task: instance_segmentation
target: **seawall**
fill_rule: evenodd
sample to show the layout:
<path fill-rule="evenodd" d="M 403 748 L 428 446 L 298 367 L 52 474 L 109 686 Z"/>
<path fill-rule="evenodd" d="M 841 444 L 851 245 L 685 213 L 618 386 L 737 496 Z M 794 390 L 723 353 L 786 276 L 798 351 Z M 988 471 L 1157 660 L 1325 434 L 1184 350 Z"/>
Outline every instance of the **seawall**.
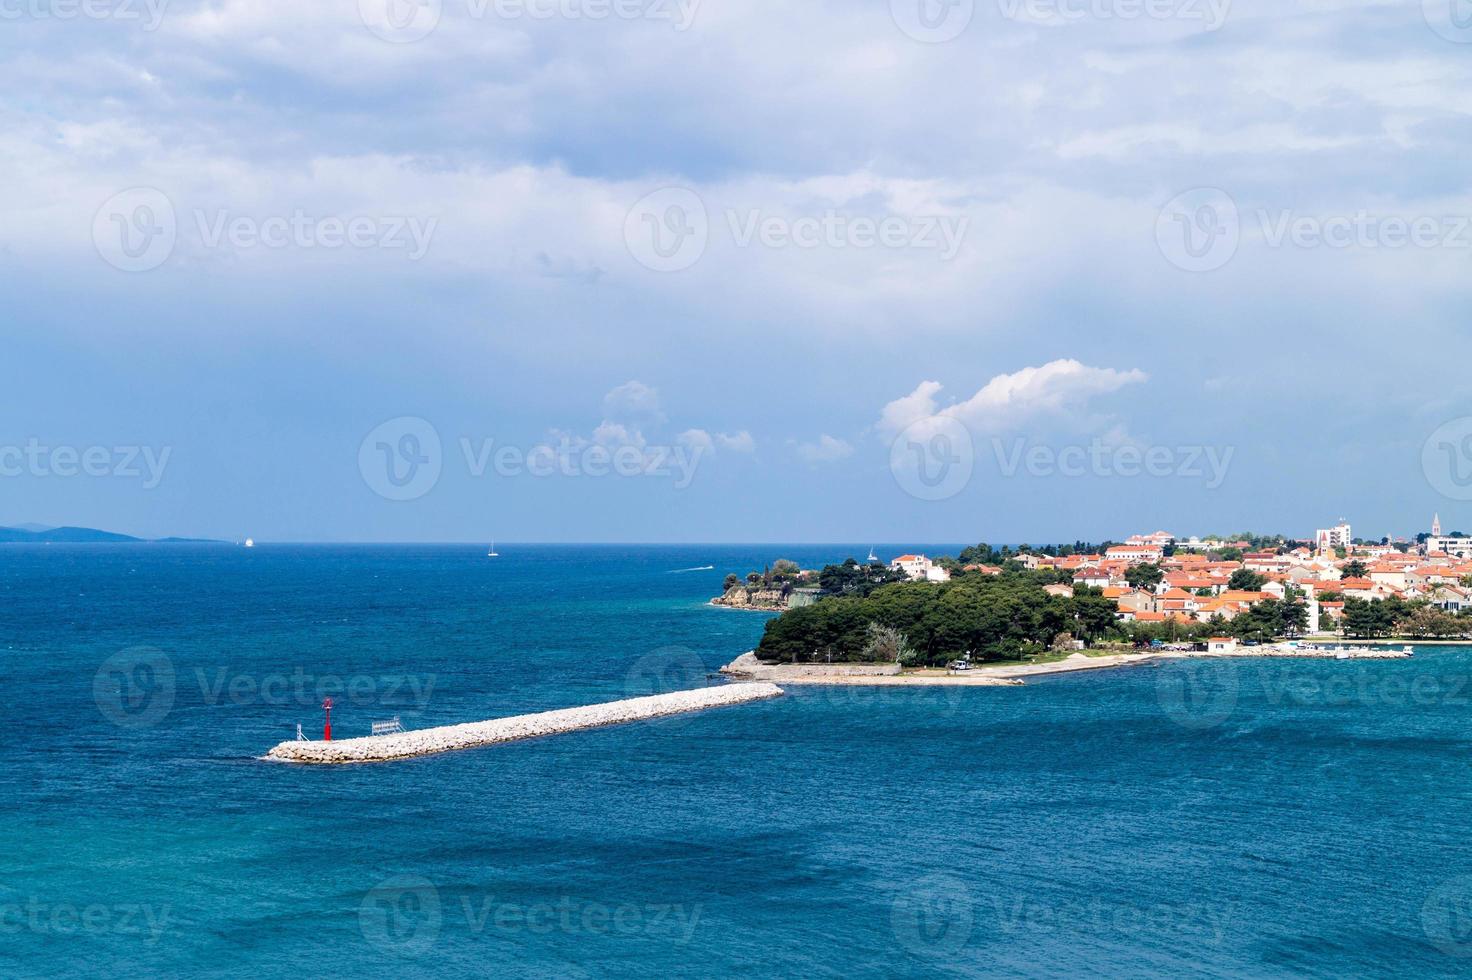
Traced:
<path fill-rule="evenodd" d="M 772 683 L 742 683 L 663 694 L 598 704 L 374 737 L 355 738 L 332 741 L 286 741 L 274 746 L 267 755 L 267 759 L 308 764 L 337 764 L 394 760 L 490 745 L 745 703 L 780 696 L 783 690 Z"/>

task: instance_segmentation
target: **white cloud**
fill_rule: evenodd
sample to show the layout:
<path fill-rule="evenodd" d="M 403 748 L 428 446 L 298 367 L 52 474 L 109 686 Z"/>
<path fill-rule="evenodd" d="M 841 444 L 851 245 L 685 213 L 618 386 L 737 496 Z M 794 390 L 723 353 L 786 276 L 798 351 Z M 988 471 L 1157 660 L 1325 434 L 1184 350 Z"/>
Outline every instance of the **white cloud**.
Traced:
<path fill-rule="evenodd" d="M 822 433 L 816 442 L 796 443 L 796 451 L 803 460 L 809 463 L 825 463 L 838 461 L 853 454 L 855 448 L 845 440 Z"/>
<path fill-rule="evenodd" d="M 676 437 L 677 444 L 693 449 L 698 448 L 705 453 L 713 453 L 718 446 L 724 450 L 741 453 L 753 453 L 755 448 L 755 441 L 749 432 L 742 430 L 734 434 L 724 433 L 711 433 L 704 429 L 688 429 Z"/>
<path fill-rule="evenodd" d="M 708 454 L 714 451 L 714 443 L 711 435 L 704 429 L 689 429 L 676 437 L 676 444 L 688 449 L 695 450 Z"/>
<path fill-rule="evenodd" d="M 605 420 L 593 432 L 592 441 L 599 445 L 611 448 L 629 445 L 641 448 L 646 445 L 646 440 L 640 429 L 628 427 L 623 424 Z"/>
<path fill-rule="evenodd" d="M 733 434 L 717 433 L 716 439 L 721 448 L 740 453 L 750 453 L 755 451 L 755 442 L 751 434 L 746 429 Z"/>
<path fill-rule="evenodd" d="M 882 436 L 890 437 L 914 422 L 936 415 L 956 418 L 974 433 L 999 432 L 1028 422 L 1041 416 L 1081 411 L 1092 398 L 1147 380 L 1147 375 L 1139 369 L 1120 370 L 1087 366 L 1074 359 L 1059 359 L 1037 367 L 1028 367 L 1013 373 L 996 375 L 966 401 L 941 408 L 937 398 L 943 386 L 935 381 L 923 381 L 910 394 L 889 402 L 881 412 L 878 428 Z"/>
<path fill-rule="evenodd" d="M 612 420 L 631 421 L 663 421 L 665 417 L 661 409 L 659 396 L 657 390 L 637 380 L 632 380 L 609 391 L 603 399 L 605 417 Z"/>

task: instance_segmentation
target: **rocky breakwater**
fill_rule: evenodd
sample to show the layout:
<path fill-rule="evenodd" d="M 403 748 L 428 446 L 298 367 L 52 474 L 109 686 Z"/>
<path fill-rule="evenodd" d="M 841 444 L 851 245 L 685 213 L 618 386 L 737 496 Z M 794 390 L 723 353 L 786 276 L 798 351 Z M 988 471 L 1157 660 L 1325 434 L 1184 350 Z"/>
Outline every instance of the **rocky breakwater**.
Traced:
<path fill-rule="evenodd" d="M 267 759 L 308 764 L 337 764 L 394 760 L 490 745 L 745 703 L 780 696 L 783 690 L 772 683 L 739 683 L 484 721 L 378 736 L 329 741 L 286 741 L 277 745 L 268 752 Z"/>

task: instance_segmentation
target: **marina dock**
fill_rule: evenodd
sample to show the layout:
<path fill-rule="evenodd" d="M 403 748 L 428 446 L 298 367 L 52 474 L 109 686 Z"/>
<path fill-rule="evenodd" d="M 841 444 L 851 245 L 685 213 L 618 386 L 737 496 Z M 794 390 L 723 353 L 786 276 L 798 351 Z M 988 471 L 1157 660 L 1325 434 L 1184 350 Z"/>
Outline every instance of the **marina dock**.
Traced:
<path fill-rule="evenodd" d="M 329 741 L 289 740 L 274 746 L 265 757 L 272 760 L 308 764 L 337 764 L 388 761 L 497 744 L 605 726 L 645 720 L 773 698 L 782 695 L 782 688 L 770 683 L 738 683 L 476 722 L 382 735 Z"/>

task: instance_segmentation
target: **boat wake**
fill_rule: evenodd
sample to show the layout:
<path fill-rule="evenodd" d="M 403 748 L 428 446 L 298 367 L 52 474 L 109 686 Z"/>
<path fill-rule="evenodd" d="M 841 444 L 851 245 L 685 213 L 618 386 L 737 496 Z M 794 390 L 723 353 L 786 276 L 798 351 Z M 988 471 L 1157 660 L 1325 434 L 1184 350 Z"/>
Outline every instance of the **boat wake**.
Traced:
<path fill-rule="evenodd" d="M 669 574 L 675 574 L 700 571 L 714 570 L 715 565 L 707 565 L 705 566 L 701 566 L 681 569 L 671 570 Z"/>

